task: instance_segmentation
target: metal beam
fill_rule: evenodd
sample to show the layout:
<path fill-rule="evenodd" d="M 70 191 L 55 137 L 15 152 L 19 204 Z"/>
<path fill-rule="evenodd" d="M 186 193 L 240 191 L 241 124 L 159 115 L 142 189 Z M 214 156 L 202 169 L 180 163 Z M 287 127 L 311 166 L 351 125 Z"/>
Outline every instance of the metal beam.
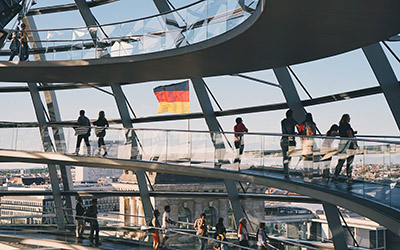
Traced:
<path fill-rule="evenodd" d="M 343 228 L 340 220 L 339 213 L 337 206 L 329 203 L 323 202 L 322 203 L 328 223 L 330 230 L 332 234 L 334 247 L 335 247 L 335 250 L 348 250 L 348 248 Z"/>
<path fill-rule="evenodd" d="M 239 193 L 240 199 L 277 201 L 286 202 L 313 203 L 321 204 L 321 201 L 312 198 L 307 196 L 291 195 L 273 195 L 261 193 Z M 227 198 L 228 194 L 220 192 L 215 193 L 213 192 L 201 192 L 181 191 L 177 192 L 163 191 L 150 191 L 149 193 L 151 197 L 162 197 L 197 198 L 211 197 L 212 198 Z M 61 191 L 61 195 L 72 195 L 70 196 L 78 195 L 82 197 L 117 197 L 121 196 L 132 197 L 136 197 L 140 196 L 140 192 L 136 191 L 89 191 L 83 191 L 76 190 L 72 191 Z M 0 191 L 0 197 L 15 196 L 29 196 L 48 195 L 52 195 L 51 191 L 42 190 L 30 191 L 18 191 L 8 190 L 6 191 Z"/>
<path fill-rule="evenodd" d="M 170 11 L 171 9 L 166 0 L 153 0 L 154 3 L 159 12 L 162 13 Z"/>
<path fill-rule="evenodd" d="M 394 72 L 380 44 L 376 43 L 362 48 L 363 51 L 381 87 L 387 102 L 389 106 L 397 125 L 400 131 L 400 85 Z"/>
<path fill-rule="evenodd" d="M 153 215 L 153 208 L 151 202 L 148 188 L 147 183 L 145 176 L 145 172 L 141 170 L 135 171 L 136 176 L 143 207 L 146 218 L 146 223 L 149 224 Z M 124 95 L 123 91 L 120 84 L 116 83 L 111 83 L 111 86 L 118 109 L 120 115 L 122 120 L 123 126 L 126 128 L 133 128 L 132 122 Z M 127 136 L 128 136 L 127 140 L 131 145 L 131 159 L 137 159 L 139 153 L 136 133 L 132 130 L 129 130 Z"/>
<path fill-rule="evenodd" d="M 305 120 L 305 110 L 299 96 L 289 72 L 286 67 L 282 67 L 280 68 L 274 68 L 273 70 L 280 85 L 285 98 L 287 103 L 289 107 L 293 112 L 293 116 L 296 121 L 300 123 L 301 122 Z"/>
<path fill-rule="evenodd" d="M 42 139 L 43 146 L 45 152 L 53 152 L 53 146 L 49 134 L 48 127 L 44 125 L 45 124 L 46 124 L 46 120 L 42 103 L 39 92 L 37 88 L 37 83 L 28 83 L 32 100 L 36 115 L 39 125 L 43 125 L 45 126 L 41 126 L 39 127 Z M 52 164 L 48 164 L 48 167 L 51 184 L 53 194 L 55 211 L 57 219 L 57 224 L 60 230 L 64 230 L 66 227 L 64 220 L 64 215 L 62 207 L 62 202 L 60 189 L 57 171 L 56 165 Z"/>
<path fill-rule="evenodd" d="M 91 11 L 89 6 L 86 0 L 74 0 L 83 19 L 87 27 L 93 42 L 96 47 L 96 52 L 98 57 L 102 58 L 106 57 L 110 57 L 107 49 L 102 48 L 102 46 L 99 47 L 97 46 L 102 44 L 98 42 L 100 37 L 98 32 L 101 27 L 99 27 L 98 23 L 95 17 Z"/>
<path fill-rule="evenodd" d="M 86 0 L 74 0 L 83 19 L 87 27 L 97 27 L 97 22 L 92 13 L 90 9 Z"/>
<path fill-rule="evenodd" d="M 225 153 L 225 148 L 221 134 L 220 126 L 216 117 L 210 100 L 206 90 L 204 80 L 202 79 L 191 79 L 194 88 L 201 107 L 202 111 L 208 127 L 211 132 L 214 131 L 219 133 L 211 134 L 211 138 L 216 151 L 217 157 L 219 161 L 223 160 L 223 156 Z M 224 179 L 225 184 L 228 195 L 234 215 L 234 217 L 237 228 L 239 227 L 239 220 L 244 217 L 243 207 L 242 206 L 239 199 L 236 182 L 228 179 Z"/>
<path fill-rule="evenodd" d="M 50 122 L 61 122 L 61 117 L 57 99 L 56 95 L 54 91 L 50 90 L 51 91 L 44 91 L 44 94 L 50 118 Z M 60 168 L 63 186 L 64 191 L 68 191 L 73 190 L 73 185 L 71 171 L 71 166 L 60 165 L 59 168 Z M 58 152 L 66 152 L 66 146 L 63 128 L 59 127 L 54 127 L 56 128 L 52 128 L 53 134 L 55 141 L 55 146 Z M 29 30 L 36 30 L 37 28 L 36 24 L 33 17 L 29 16 L 29 17 L 24 18 L 24 22 Z M 67 211 L 71 216 L 75 202 L 75 200 L 71 199 L 71 196 L 65 196 L 65 200 Z M 44 55 L 35 55 L 35 60 L 40 61 L 45 61 L 46 59 Z M 34 42 L 31 46 L 40 47 L 43 45 L 39 42 Z M 67 217 L 67 221 L 70 223 L 74 223 L 73 217 Z M 37 33 L 32 33 L 35 39 L 33 40 L 38 41 L 37 38 L 39 37 Z M 52 83 L 44 83 L 43 86 L 52 86 Z M 39 91 L 37 84 L 35 84 L 35 91 Z"/>

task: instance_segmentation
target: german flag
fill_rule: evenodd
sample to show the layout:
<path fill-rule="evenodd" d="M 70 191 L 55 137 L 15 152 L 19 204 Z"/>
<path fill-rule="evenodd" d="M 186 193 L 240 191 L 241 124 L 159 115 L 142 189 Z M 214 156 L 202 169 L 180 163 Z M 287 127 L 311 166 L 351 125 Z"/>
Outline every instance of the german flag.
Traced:
<path fill-rule="evenodd" d="M 158 113 L 170 112 L 171 113 L 189 113 L 189 82 L 185 81 L 180 83 L 168 85 L 160 86 L 157 87 L 153 90 L 159 103 L 158 109 Z"/>

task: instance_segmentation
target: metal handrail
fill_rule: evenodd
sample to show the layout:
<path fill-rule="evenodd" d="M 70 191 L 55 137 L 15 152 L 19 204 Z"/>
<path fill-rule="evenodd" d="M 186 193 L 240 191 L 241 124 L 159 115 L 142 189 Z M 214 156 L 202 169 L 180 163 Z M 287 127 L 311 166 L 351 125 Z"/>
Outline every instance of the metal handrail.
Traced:
<path fill-rule="evenodd" d="M 376 142 L 381 143 L 400 144 L 400 141 L 388 140 L 378 140 L 372 138 L 385 138 L 400 139 L 400 136 L 374 135 L 360 135 L 356 137 L 338 137 L 319 135 L 307 136 L 309 135 L 287 134 L 267 132 L 234 132 L 226 131 L 222 132 L 205 130 L 197 130 L 175 129 L 168 129 L 146 128 L 127 128 L 105 127 L 105 129 L 110 130 L 119 130 L 124 131 L 128 130 L 139 131 L 151 131 L 168 132 L 191 133 L 218 134 L 231 134 L 254 135 L 265 136 L 288 137 L 304 138 L 321 139 L 329 139 L 342 140 L 355 141 Z M 34 128 L 39 127 L 72 128 L 76 128 L 81 127 L 93 129 L 98 128 L 97 126 L 86 126 L 76 125 L 71 122 L 66 123 L 50 122 L 46 123 L 48 124 L 41 125 L 33 123 L 26 127 L 24 125 L 25 123 L 0 122 L 0 126 L 2 124 L 10 125 L 11 126 L 6 128 Z M 24 127 L 19 127 L 20 123 Z"/>
<path fill-rule="evenodd" d="M 197 130 L 175 129 L 167 129 L 145 128 L 123 128 L 109 127 L 105 127 L 105 129 L 112 130 L 119 130 L 124 131 L 128 130 L 139 131 L 152 131 L 167 132 L 190 133 L 218 134 L 230 134 L 235 135 L 233 134 L 250 135 L 266 136 L 287 137 L 306 138 L 319 139 L 332 139 L 341 140 L 358 141 L 375 142 L 382 143 L 399 144 L 400 146 L 400 141 L 387 140 L 367 139 L 356 137 L 340 137 L 317 135 L 310 136 L 308 135 L 288 134 L 265 132 L 231 132 L 227 131 L 223 132 L 216 131 L 202 130 Z M 81 127 L 93 129 L 98 128 L 97 126 L 83 126 L 71 124 L 47 123 L 47 124 L 38 126 L 41 127 L 70 127 L 74 128 Z"/>
<path fill-rule="evenodd" d="M 104 27 L 134 22 L 140 21 L 144 20 L 161 16 L 164 16 L 178 11 L 191 7 L 202 2 L 208 1 L 206 0 L 199 0 L 197 1 L 185 6 L 165 12 L 156 14 L 150 16 L 132 19 L 118 22 L 114 22 L 100 25 L 90 26 L 72 27 L 62 28 L 42 29 L 41 30 L 37 29 L 25 30 L 27 32 L 40 32 L 53 31 L 74 30 L 93 28 Z M 8 31 L 15 31 L 13 30 L 5 30 Z"/>

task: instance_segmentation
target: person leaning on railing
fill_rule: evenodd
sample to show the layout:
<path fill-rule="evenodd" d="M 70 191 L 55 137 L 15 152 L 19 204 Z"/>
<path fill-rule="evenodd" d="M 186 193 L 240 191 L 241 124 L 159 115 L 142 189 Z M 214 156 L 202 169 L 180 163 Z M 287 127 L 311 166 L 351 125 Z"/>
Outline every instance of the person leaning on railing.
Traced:
<path fill-rule="evenodd" d="M 85 209 L 82 204 L 83 202 L 81 197 L 77 197 L 76 212 L 76 218 L 75 216 L 76 222 L 76 237 L 78 241 L 82 239 L 83 239 L 83 235 L 85 228 L 85 221 L 83 217 L 85 213 Z"/>
<path fill-rule="evenodd" d="M 296 141 L 294 136 L 282 136 L 280 143 L 280 144 L 282 151 L 283 158 L 284 174 L 287 179 L 289 176 L 289 165 L 291 158 L 289 155 L 295 148 L 296 146 Z M 293 117 L 293 111 L 289 109 L 286 113 L 286 118 L 281 121 L 281 126 L 282 134 L 293 135 L 297 134 L 296 133 L 296 127 L 299 128 L 299 124 L 298 123 Z"/>
<path fill-rule="evenodd" d="M 18 27 L 17 26 L 17 30 L 8 35 L 8 39 L 11 40 L 9 48 L 10 48 L 10 54 L 9 61 L 13 61 L 13 60 L 16 55 L 20 55 L 21 46 L 20 39 L 20 35 L 21 35 Z"/>
<path fill-rule="evenodd" d="M 312 171 L 314 156 L 313 158 L 314 139 L 309 137 L 303 137 L 301 138 L 302 146 L 302 155 L 304 172 L 304 176 L 307 177 L 312 178 Z M 300 135 L 309 136 L 314 136 L 316 133 L 316 125 L 314 121 L 311 113 L 306 113 L 305 119 L 300 125 L 298 134 Z"/>
<path fill-rule="evenodd" d="M 88 209 L 86 213 L 86 217 L 90 217 L 89 219 L 90 227 L 90 231 L 89 242 L 91 246 L 100 246 L 101 244 L 99 241 L 99 225 L 97 219 L 98 210 L 97 209 L 97 203 L 98 203 L 97 199 L 93 199 L 92 202 L 92 204 Z M 93 238 L 96 241 L 94 242 L 93 243 Z"/>
<path fill-rule="evenodd" d="M 91 157 L 91 149 L 89 140 L 90 132 L 90 121 L 85 115 L 85 110 L 80 110 L 80 115 L 78 118 L 77 123 L 78 127 L 74 127 L 75 133 L 76 136 L 77 134 L 77 139 L 76 148 L 74 154 L 78 156 L 80 149 L 81 141 L 84 140 L 87 148 L 87 155 Z"/>
<path fill-rule="evenodd" d="M 200 250 L 205 250 L 207 247 L 207 243 L 208 243 L 207 239 L 201 237 L 207 237 L 208 230 L 207 223 L 205 217 L 206 217 L 205 213 L 201 213 L 200 216 L 200 218 L 195 221 L 194 227 L 197 231 L 197 235 L 201 236 L 200 238 L 199 236 L 200 246 Z"/>
<path fill-rule="evenodd" d="M 104 140 L 104 138 L 106 134 L 106 128 L 109 127 L 109 124 L 106 118 L 105 117 L 105 112 L 100 110 L 98 119 L 92 124 L 96 126 L 95 131 L 95 133 L 98 138 L 98 151 L 97 155 L 105 157 L 107 154 L 107 149 Z M 101 155 L 101 151 L 103 148 L 104 153 L 102 154 Z"/>
<path fill-rule="evenodd" d="M 25 23 L 22 23 L 21 26 L 21 32 L 20 41 L 21 45 L 20 58 L 21 61 L 25 61 L 27 60 L 29 56 L 29 52 L 28 37 L 26 30 L 25 32 L 26 27 Z"/>
<path fill-rule="evenodd" d="M 240 163 L 241 162 L 240 158 L 243 153 L 244 149 L 244 134 L 242 133 L 247 133 L 248 131 L 248 130 L 244 124 L 242 118 L 239 117 L 235 119 L 236 124 L 234 127 L 234 132 L 235 132 L 234 136 L 234 140 L 235 148 L 238 149 L 238 154 L 234 160 L 234 163 L 238 162 Z"/>
<path fill-rule="evenodd" d="M 161 227 L 158 217 L 159 219 L 160 214 L 159 210 L 155 209 L 153 213 L 154 216 L 151 222 L 151 225 L 149 225 L 156 228 L 152 229 L 153 243 L 153 250 L 157 250 L 159 248 L 160 244 L 160 238 L 159 229 L 157 229 Z"/>
<path fill-rule="evenodd" d="M 241 218 L 239 221 L 239 225 L 238 234 L 239 242 L 240 246 L 249 247 L 249 241 L 248 243 L 249 238 L 249 234 L 247 228 L 247 221 L 245 218 Z"/>
<path fill-rule="evenodd" d="M 216 239 L 218 235 L 222 234 L 224 237 L 226 234 L 226 228 L 223 221 L 224 220 L 221 216 L 218 220 L 218 222 L 215 227 L 216 228 L 215 237 Z"/>
<path fill-rule="evenodd" d="M 346 168 L 346 173 L 349 182 L 352 177 L 352 164 L 354 159 L 354 155 L 353 151 L 358 148 L 357 141 L 347 140 L 341 140 L 339 144 L 339 158 L 338 163 L 335 170 L 334 179 L 336 180 L 340 173 L 345 161 L 347 161 Z M 343 115 L 339 123 L 339 133 L 340 137 L 354 138 L 358 131 L 354 131 L 350 125 L 350 118 L 349 114 L 343 114 Z"/>
<path fill-rule="evenodd" d="M 256 234 L 257 238 L 257 242 L 258 250 L 264 250 L 268 249 L 269 239 L 270 238 L 266 235 L 265 228 L 265 223 L 261 222 L 259 225 L 259 229 L 258 229 Z"/>
<path fill-rule="evenodd" d="M 164 212 L 162 218 L 162 228 L 165 229 L 163 233 L 163 237 L 161 245 L 164 246 L 166 245 L 166 241 L 169 239 L 170 233 L 169 229 L 171 225 L 175 225 L 177 221 L 173 221 L 170 216 L 171 208 L 168 204 L 164 208 L 165 211 Z"/>
<path fill-rule="evenodd" d="M 329 178 L 330 174 L 330 164 L 334 153 L 332 149 L 332 145 L 335 139 L 331 138 L 325 138 L 322 143 L 320 152 L 324 156 L 320 159 L 323 164 L 322 171 L 322 177 L 325 178 Z M 330 128 L 326 133 L 325 136 L 330 137 L 334 137 L 339 135 L 339 127 L 337 124 L 333 124 Z"/>

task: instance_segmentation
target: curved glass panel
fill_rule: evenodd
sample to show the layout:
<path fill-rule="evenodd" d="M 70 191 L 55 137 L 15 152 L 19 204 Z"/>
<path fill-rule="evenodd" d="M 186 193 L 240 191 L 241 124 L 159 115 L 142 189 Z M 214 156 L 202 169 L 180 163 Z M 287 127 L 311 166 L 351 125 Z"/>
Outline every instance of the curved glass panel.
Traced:
<path fill-rule="evenodd" d="M 84 27 L 64 29 L 34 30 L 28 30 L 31 57 L 35 54 L 44 54 L 47 60 L 68 60 L 87 59 L 128 56 L 169 50 L 198 43 L 220 35 L 236 27 L 250 16 L 255 10 L 259 2 L 258 0 L 251 1 L 235 0 L 202 0 L 188 6 L 174 10 L 170 12 L 140 19 L 88 28 Z M 7 40 L 4 48 L 8 48 L 11 41 Z"/>

